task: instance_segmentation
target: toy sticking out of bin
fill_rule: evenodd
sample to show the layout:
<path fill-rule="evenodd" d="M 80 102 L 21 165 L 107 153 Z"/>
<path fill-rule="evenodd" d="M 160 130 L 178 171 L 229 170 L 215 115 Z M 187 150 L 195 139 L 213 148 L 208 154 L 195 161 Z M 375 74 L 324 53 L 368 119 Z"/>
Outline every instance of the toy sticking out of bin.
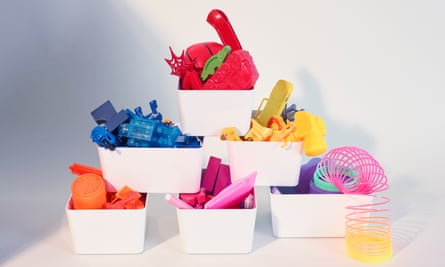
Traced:
<path fill-rule="evenodd" d="M 190 254 L 236 254 L 249 253 L 252 248 L 256 216 L 256 206 L 254 190 L 254 185 L 257 172 L 253 172 L 245 177 L 232 182 L 216 194 L 206 198 L 206 188 L 203 188 L 193 196 L 189 194 L 185 195 L 180 194 L 179 198 L 166 193 L 166 200 L 176 207 L 181 246 L 183 251 Z M 209 175 L 203 174 L 203 179 L 218 179 L 215 169 L 226 165 L 220 163 L 220 159 L 213 157 L 209 162 Z M 211 189 L 216 182 L 204 182 L 205 183 L 201 183 Z M 203 203 L 195 203 L 200 201 L 198 198 L 202 199 Z M 229 172 L 223 172 L 227 175 Z"/>
<path fill-rule="evenodd" d="M 147 207 L 148 198 L 146 193 L 137 192 L 126 186 L 115 192 L 107 192 L 106 188 L 114 188 L 109 184 L 100 176 L 101 170 L 92 167 L 76 163 L 69 167 L 71 172 L 78 175 L 72 182 L 72 193 L 68 200 L 65 208 L 65 212 L 67 217 L 74 251 L 79 254 L 135 254 L 143 252 L 144 247 Z"/>
<path fill-rule="evenodd" d="M 171 74 L 179 77 L 179 89 L 210 90 L 248 90 L 253 88 L 259 76 L 258 72 L 251 56 L 247 50 L 243 50 L 236 34 L 228 18 L 224 12 L 218 9 L 212 9 L 207 16 L 207 21 L 217 32 L 223 44 L 212 42 L 203 42 L 194 44 L 183 50 L 178 57 L 170 46 L 171 59 L 164 59 L 171 68 Z"/>
<path fill-rule="evenodd" d="M 308 156 L 316 156 L 324 153 L 327 149 L 327 145 L 325 140 L 326 130 L 323 119 L 306 111 L 300 110 L 294 110 L 292 119 L 286 118 L 289 114 L 285 108 L 288 100 L 293 90 L 293 86 L 290 82 L 283 80 L 278 80 L 271 92 L 269 98 L 263 98 L 251 121 L 249 130 L 242 136 L 238 135 L 236 129 L 233 125 L 223 128 L 220 134 L 221 140 L 234 141 L 261 141 L 283 142 L 283 146 L 290 142 L 303 142 L 303 152 Z M 265 106 L 262 110 L 263 102 L 266 102 Z"/>
<path fill-rule="evenodd" d="M 157 110 L 158 106 L 156 100 L 151 100 L 149 104 L 152 112 L 148 115 L 144 115 L 140 106 L 136 107 L 133 112 L 129 109 L 123 110 L 117 113 L 109 100 L 91 112 L 91 114 L 98 125 L 92 129 L 90 136 L 93 142 L 99 146 L 108 149 L 113 150 L 117 147 L 154 147 L 177 148 L 195 148 L 201 146 L 201 141 L 196 137 L 183 134 L 180 128 L 171 121 L 167 119 L 163 119 L 162 114 Z M 126 115 L 119 116 L 122 112 Z M 112 128 L 109 126 L 111 121 Z M 117 121 L 116 117 L 120 118 Z"/>

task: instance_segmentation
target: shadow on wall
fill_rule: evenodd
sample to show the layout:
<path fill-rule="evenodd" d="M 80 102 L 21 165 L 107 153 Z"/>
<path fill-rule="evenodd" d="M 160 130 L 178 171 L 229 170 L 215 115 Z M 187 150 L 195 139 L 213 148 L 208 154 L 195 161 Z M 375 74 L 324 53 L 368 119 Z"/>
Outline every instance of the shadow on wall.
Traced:
<path fill-rule="evenodd" d="M 13 213 L 0 223 L 0 264 L 30 247 L 56 229 L 65 215 L 63 210 L 72 177 L 67 168 L 75 161 L 97 166 L 98 162 L 95 146 L 88 137 L 95 124 L 89 112 L 107 100 L 111 100 L 117 109 L 142 107 L 145 113 L 150 99 L 157 98 L 161 112 L 166 116 L 176 115 L 176 105 L 169 104 L 175 97 L 175 90 L 166 90 L 164 75 L 170 78 L 169 69 L 160 55 L 168 56 L 168 45 L 159 43 L 159 34 L 141 21 L 122 1 L 80 1 L 70 0 L 61 2 L 46 0 L 36 2 L 19 0 L 0 2 L 0 30 L 2 37 L 0 44 L 0 117 L 3 126 L 0 144 L 5 153 L 0 160 L 0 164 L 4 177 L 14 177 L 14 179 L 0 179 L 0 210 L 9 210 L 6 198 L 11 195 L 35 197 L 36 192 L 45 192 L 46 203 L 57 203 L 56 212 L 47 212 L 48 207 L 36 201 L 19 204 L 34 214 L 45 214 L 32 223 L 33 218 L 28 218 L 28 223 L 22 222 L 23 218 Z M 19 191 L 4 195 L 13 188 Z M 4 236 L 5 231 L 10 234 Z"/>
<path fill-rule="evenodd" d="M 107 100 L 111 100 L 117 109 L 142 106 L 145 112 L 149 110 L 148 102 L 153 98 L 157 98 L 160 111 L 166 116 L 176 115 L 176 105 L 168 105 L 175 97 L 175 90 L 163 90 L 166 86 L 161 75 L 171 78 L 169 69 L 160 55 L 168 56 L 168 45 L 160 44 L 158 33 L 150 29 L 123 3 L 117 1 L 81 2 L 76 1 L 28 3 L 21 1 L 8 1 L 5 7 L 1 9 L 1 31 L 5 32 L 0 45 L 2 77 L 0 77 L 1 94 L 0 117 L 9 127 L 2 132 L 3 140 L 26 139 L 25 135 L 31 132 L 35 142 L 24 143 L 19 140 L 15 142 L 5 142 L 4 146 L 19 146 L 31 153 L 43 148 L 54 153 L 63 151 L 65 155 L 71 154 L 83 156 L 94 150 L 88 136 L 94 124 L 89 112 Z"/>
<path fill-rule="evenodd" d="M 395 255 L 397 254 L 419 237 L 429 224 L 433 223 L 437 217 L 437 206 L 431 205 L 431 203 L 443 203 L 442 196 L 431 192 L 426 193 L 419 190 L 421 184 L 414 177 L 406 176 L 404 177 L 395 177 L 387 193 L 387 195 L 391 200 L 389 207 L 391 215 L 392 227 L 393 253 Z"/>
<path fill-rule="evenodd" d="M 325 122 L 327 132 L 326 139 L 328 150 L 338 147 L 345 146 L 357 146 L 371 153 L 374 145 L 374 141 L 372 137 L 362 129 L 357 126 L 347 125 L 338 121 L 337 117 L 342 115 L 340 114 L 331 114 L 326 111 L 325 104 L 328 100 L 322 94 L 322 90 L 315 77 L 306 69 L 303 69 L 297 72 L 297 79 L 301 85 L 301 89 L 304 93 L 304 101 L 296 104 L 300 107 L 303 108 L 307 111 L 321 117 Z M 347 100 L 344 96 L 344 104 L 346 104 Z M 336 100 L 337 103 L 341 101 Z"/>

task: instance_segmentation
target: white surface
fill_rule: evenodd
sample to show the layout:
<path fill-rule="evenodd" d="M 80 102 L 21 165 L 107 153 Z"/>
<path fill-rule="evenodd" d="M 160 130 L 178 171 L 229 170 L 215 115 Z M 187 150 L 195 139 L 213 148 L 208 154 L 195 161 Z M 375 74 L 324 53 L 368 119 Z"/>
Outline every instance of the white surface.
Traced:
<path fill-rule="evenodd" d="M 118 0 L 83 1 L 79 0 L 51 1 L 0 0 L 0 119 L 1 123 L 0 190 L 0 265 L 10 267 L 25 266 L 279 266 L 299 265 L 304 266 L 356 266 L 360 265 L 345 255 L 344 240 L 340 238 L 301 238 L 275 239 L 271 229 L 267 193 L 257 189 L 258 211 L 252 253 L 244 255 L 188 255 L 181 252 L 174 208 L 161 197 L 153 196 L 147 224 L 148 231 L 145 252 L 140 255 L 83 256 L 72 253 L 64 208 L 73 176 L 69 173 L 68 166 L 76 162 L 98 166 L 97 151 L 88 136 L 94 124 L 89 112 L 108 99 L 119 109 L 140 106 L 147 112 L 149 100 L 155 98 L 164 117 L 179 121 L 175 92 L 178 80 L 172 76 L 164 59 L 169 57 L 168 45 L 177 51 L 200 41 L 219 41 L 216 32 L 204 21 L 210 8 L 218 7 L 226 11 L 243 45 L 252 54 L 260 74 L 254 104 L 264 98 L 278 79 L 286 79 L 292 82 L 295 88 L 290 101 L 323 118 L 326 122 L 328 146 L 357 145 L 367 150 L 379 160 L 389 178 L 395 252 L 390 262 L 378 266 L 442 266 L 445 217 L 443 188 L 445 184 L 441 170 L 445 145 L 444 133 L 443 103 L 445 59 L 444 2 L 439 0 L 387 0 L 365 1 L 348 0 L 278 1 L 192 1 Z"/>
<path fill-rule="evenodd" d="M 249 130 L 251 112 L 254 108 L 253 103 L 253 99 L 255 95 L 255 89 L 251 90 L 176 90 L 177 99 L 181 129 L 185 133 L 197 136 L 219 136 L 223 128 L 230 127 L 236 127 L 240 133 L 245 133 Z"/>
<path fill-rule="evenodd" d="M 290 186 L 298 184 L 298 179 L 302 157 L 302 142 L 289 142 L 286 144 L 282 142 L 262 142 L 224 141 L 227 145 L 227 154 L 232 182 L 244 177 L 256 170 L 257 173 L 255 185 L 262 186 L 268 186 L 272 185 L 283 186 Z"/>
<path fill-rule="evenodd" d="M 99 147 L 98 150 L 100 165 L 105 179 L 118 190 L 124 186 L 128 185 L 135 190 L 142 192 L 157 193 L 173 192 L 180 193 L 194 193 L 199 191 L 204 149 L 202 147 L 198 148 L 146 148 L 124 147 L 117 148 L 112 151 Z"/>

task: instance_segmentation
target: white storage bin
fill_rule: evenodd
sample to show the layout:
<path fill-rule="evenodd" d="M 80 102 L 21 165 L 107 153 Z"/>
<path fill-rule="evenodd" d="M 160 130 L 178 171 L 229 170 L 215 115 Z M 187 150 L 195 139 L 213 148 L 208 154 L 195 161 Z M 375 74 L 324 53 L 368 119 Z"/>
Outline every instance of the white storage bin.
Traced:
<path fill-rule="evenodd" d="M 252 250 L 257 210 L 255 202 L 253 208 L 247 209 L 180 209 L 176 208 L 178 221 L 179 232 L 182 249 L 185 252 L 191 254 L 243 254 L 248 253 Z"/>
<path fill-rule="evenodd" d="M 276 194 L 270 193 L 270 209 L 273 233 L 277 237 L 345 237 L 345 216 L 353 211 L 347 209 L 348 206 L 364 204 L 371 204 L 373 199 L 371 196 L 365 195 L 339 194 Z"/>
<path fill-rule="evenodd" d="M 251 114 L 253 107 L 253 100 L 255 89 L 245 90 L 181 90 L 177 89 L 177 98 L 179 110 L 181 128 L 184 133 L 196 136 L 219 136 L 222 129 L 229 127 L 236 127 L 242 133 L 247 132 L 250 127 Z"/>
<path fill-rule="evenodd" d="M 227 147 L 228 159 L 230 167 L 231 177 L 244 177 L 253 171 L 257 171 L 255 186 L 292 186 L 298 184 L 299 175 L 302 156 L 302 142 L 289 142 L 286 144 L 282 142 L 254 141 L 227 141 Z"/>
<path fill-rule="evenodd" d="M 71 196 L 66 204 L 66 213 L 71 234 L 74 251 L 79 254 L 137 254 L 143 252 L 144 247 L 147 211 L 148 205 L 148 197 L 145 193 L 145 207 L 142 209 L 72 209 L 71 204 Z"/>
<path fill-rule="evenodd" d="M 203 148 L 153 148 L 131 147 L 118 147 L 112 151 L 98 146 L 99 158 L 103 176 L 107 181 L 118 189 L 126 185 L 130 185 L 135 190 L 151 193 L 176 192 L 190 193 L 199 192 L 203 157 Z"/>

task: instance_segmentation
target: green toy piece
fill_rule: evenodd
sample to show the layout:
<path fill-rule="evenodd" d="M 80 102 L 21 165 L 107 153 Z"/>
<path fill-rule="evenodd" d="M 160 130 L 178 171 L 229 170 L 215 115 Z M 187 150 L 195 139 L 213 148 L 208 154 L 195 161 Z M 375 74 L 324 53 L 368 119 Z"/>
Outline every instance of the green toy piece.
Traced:
<path fill-rule="evenodd" d="M 226 45 L 217 53 L 209 58 L 206 62 L 204 66 L 203 70 L 201 74 L 201 80 L 204 81 L 209 77 L 207 76 L 214 74 L 217 68 L 221 66 L 223 63 L 225 59 L 230 52 L 231 51 L 231 47 L 227 45 Z"/>

